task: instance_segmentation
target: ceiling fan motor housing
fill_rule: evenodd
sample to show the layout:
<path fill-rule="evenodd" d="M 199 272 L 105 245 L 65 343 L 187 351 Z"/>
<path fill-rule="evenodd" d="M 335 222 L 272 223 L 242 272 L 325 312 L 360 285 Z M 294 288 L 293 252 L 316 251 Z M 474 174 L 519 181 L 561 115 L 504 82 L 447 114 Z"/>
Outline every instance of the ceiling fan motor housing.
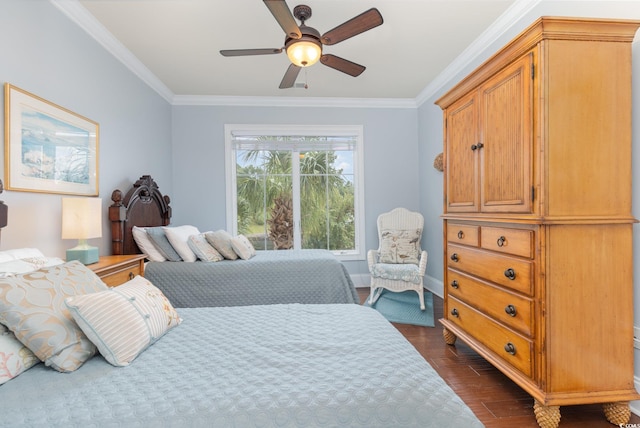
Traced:
<path fill-rule="evenodd" d="M 311 43 L 317 46 L 319 51 L 318 60 L 320 55 L 322 55 L 322 49 L 321 36 L 319 32 L 314 28 L 306 26 L 303 24 L 299 26 L 299 27 L 302 34 L 302 38 L 296 39 L 289 37 L 285 37 L 285 48 L 287 51 L 288 56 L 289 54 L 289 49 L 294 47 L 295 45 L 307 43 Z M 313 64 L 307 64 L 305 60 L 299 65 L 304 66 L 311 65 Z"/>

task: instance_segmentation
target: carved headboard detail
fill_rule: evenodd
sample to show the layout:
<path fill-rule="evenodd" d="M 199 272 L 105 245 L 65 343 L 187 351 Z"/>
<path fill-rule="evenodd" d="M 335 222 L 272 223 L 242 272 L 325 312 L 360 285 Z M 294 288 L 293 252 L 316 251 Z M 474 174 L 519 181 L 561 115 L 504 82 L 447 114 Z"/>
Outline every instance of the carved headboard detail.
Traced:
<path fill-rule="evenodd" d="M 150 175 L 143 175 L 123 197 L 121 191 L 117 189 L 112 192 L 111 198 L 113 203 L 109 208 L 109 220 L 111 221 L 112 251 L 113 255 L 136 254 L 142 253 L 133 239 L 132 230 L 133 226 L 144 227 L 167 226 L 170 222 L 171 215 L 170 198 L 160 192 L 157 185 Z"/>

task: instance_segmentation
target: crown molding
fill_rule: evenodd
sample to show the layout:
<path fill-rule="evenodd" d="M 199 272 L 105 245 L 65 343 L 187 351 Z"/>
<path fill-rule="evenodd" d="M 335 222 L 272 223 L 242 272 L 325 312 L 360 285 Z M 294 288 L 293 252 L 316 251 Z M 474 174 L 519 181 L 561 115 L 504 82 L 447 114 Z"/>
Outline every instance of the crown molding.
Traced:
<path fill-rule="evenodd" d="M 243 106 L 266 107 L 328 107 L 351 108 L 417 108 L 415 99 L 387 98 L 349 98 L 327 97 L 311 97 L 307 98 L 297 97 L 261 97 L 239 96 L 190 96 L 178 95 L 173 97 L 172 104 L 177 105 L 208 106 Z"/>
<path fill-rule="evenodd" d="M 457 75 L 482 55 L 486 48 L 495 42 L 517 23 L 523 16 L 544 0 L 516 0 L 502 15 L 475 40 L 434 79 L 422 90 L 415 100 L 417 106 L 420 106 L 426 101 L 437 94 L 443 89 L 450 84 L 453 77 L 457 80 Z"/>
<path fill-rule="evenodd" d="M 163 83 L 136 57 L 120 42 L 91 14 L 80 4 L 78 0 L 49 0 L 53 5 L 61 11 L 88 34 L 92 37 L 118 60 L 119 60 L 138 77 L 166 100 L 171 103 L 174 93 Z"/>
<path fill-rule="evenodd" d="M 481 55 L 486 47 L 497 40 L 525 14 L 544 0 L 517 0 L 486 30 L 450 64 L 414 99 L 402 99 L 318 97 L 310 98 L 286 97 L 211 96 L 176 95 L 163 83 L 136 57 L 103 26 L 99 21 L 82 6 L 78 0 L 48 0 L 55 6 L 120 61 L 145 83 L 172 105 L 245 106 L 326 107 L 359 108 L 417 108 L 449 84 L 451 77 L 456 75 Z"/>

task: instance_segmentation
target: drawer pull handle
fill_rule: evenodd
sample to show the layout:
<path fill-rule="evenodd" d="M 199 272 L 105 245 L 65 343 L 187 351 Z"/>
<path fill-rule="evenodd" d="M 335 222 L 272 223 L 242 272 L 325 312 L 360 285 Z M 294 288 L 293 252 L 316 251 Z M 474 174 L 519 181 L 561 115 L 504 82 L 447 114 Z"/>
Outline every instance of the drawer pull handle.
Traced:
<path fill-rule="evenodd" d="M 452 288 L 457 289 L 459 288 L 459 284 L 458 284 L 457 280 L 453 280 L 451 283 Z"/>
<path fill-rule="evenodd" d="M 479 142 L 480 143 L 474 144 L 471 146 L 471 150 L 474 151 L 478 149 L 480 149 L 484 146 L 483 143 Z"/>
<path fill-rule="evenodd" d="M 505 311 L 509 316 L 514 317 L 516 316 L 517 312 L 516 307 L 510 304 L 505 307 Z"/>
<path fill-rule="evenodd" d="M 462 239 L 464 238 L 464 234 L 462 230 L 458 231 L 457 235 L 458 239 Z"/>
<path fill-rule="evenodd" d="M 455 308 L 454 307 L 451 311 L 451 315 L 455 317 L 459 317 L 459 313 L 457 309 Z"/>
<path fill-rule="evenodd" d="M 510 268 L 508 268 L 504 273 L 505 277 L 509 279 L 510 280 L 515 280 L 516 276 L 516 273 L 514 269 Z"/>
<path fill-rule="evenodd" d="M 459 261 L 459 257 L 458 257 L 457 253 L 453 253 L 450 258 L 451 258 L 452 261 L 457 262 Z"/>
<path fill-rule="evenodd" d="M 508 342 L 504 347 L 505 351 L 510 354 L 513 355 L 517 354 L 516 353 L 516 347 L 510 342 Z"/>
<path fill-rule="evenodd" d="M 134 276 L 133 272 L 129 272 L 129 278 L 131 281 L 134 277 Z"/>
<path fill-rule="evenodd" d="M 497 240 L 497 246 L 499 247 L 503 247 L 505 245 L 506 241 L 506 237 L 502 236 L 500 236 Z"/>

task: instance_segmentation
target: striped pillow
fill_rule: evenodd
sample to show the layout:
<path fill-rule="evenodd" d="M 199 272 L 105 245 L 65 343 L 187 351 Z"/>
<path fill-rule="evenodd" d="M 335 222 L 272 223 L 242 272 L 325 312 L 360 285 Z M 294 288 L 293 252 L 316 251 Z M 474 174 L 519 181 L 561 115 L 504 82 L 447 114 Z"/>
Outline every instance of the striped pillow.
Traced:
<path fill-rule="evenodd" d="M 125 366 L 132 362 L 136 357 L 171 329 L 182 322 L 176 311 L 163 293 L 146 279 L 137 275 L 135 278 L 120 286 L 101 292 L 67 298 L 65 302 L 73 318 L 87 336 L 96 346 L 104 358 L 114 366 Z"/>

